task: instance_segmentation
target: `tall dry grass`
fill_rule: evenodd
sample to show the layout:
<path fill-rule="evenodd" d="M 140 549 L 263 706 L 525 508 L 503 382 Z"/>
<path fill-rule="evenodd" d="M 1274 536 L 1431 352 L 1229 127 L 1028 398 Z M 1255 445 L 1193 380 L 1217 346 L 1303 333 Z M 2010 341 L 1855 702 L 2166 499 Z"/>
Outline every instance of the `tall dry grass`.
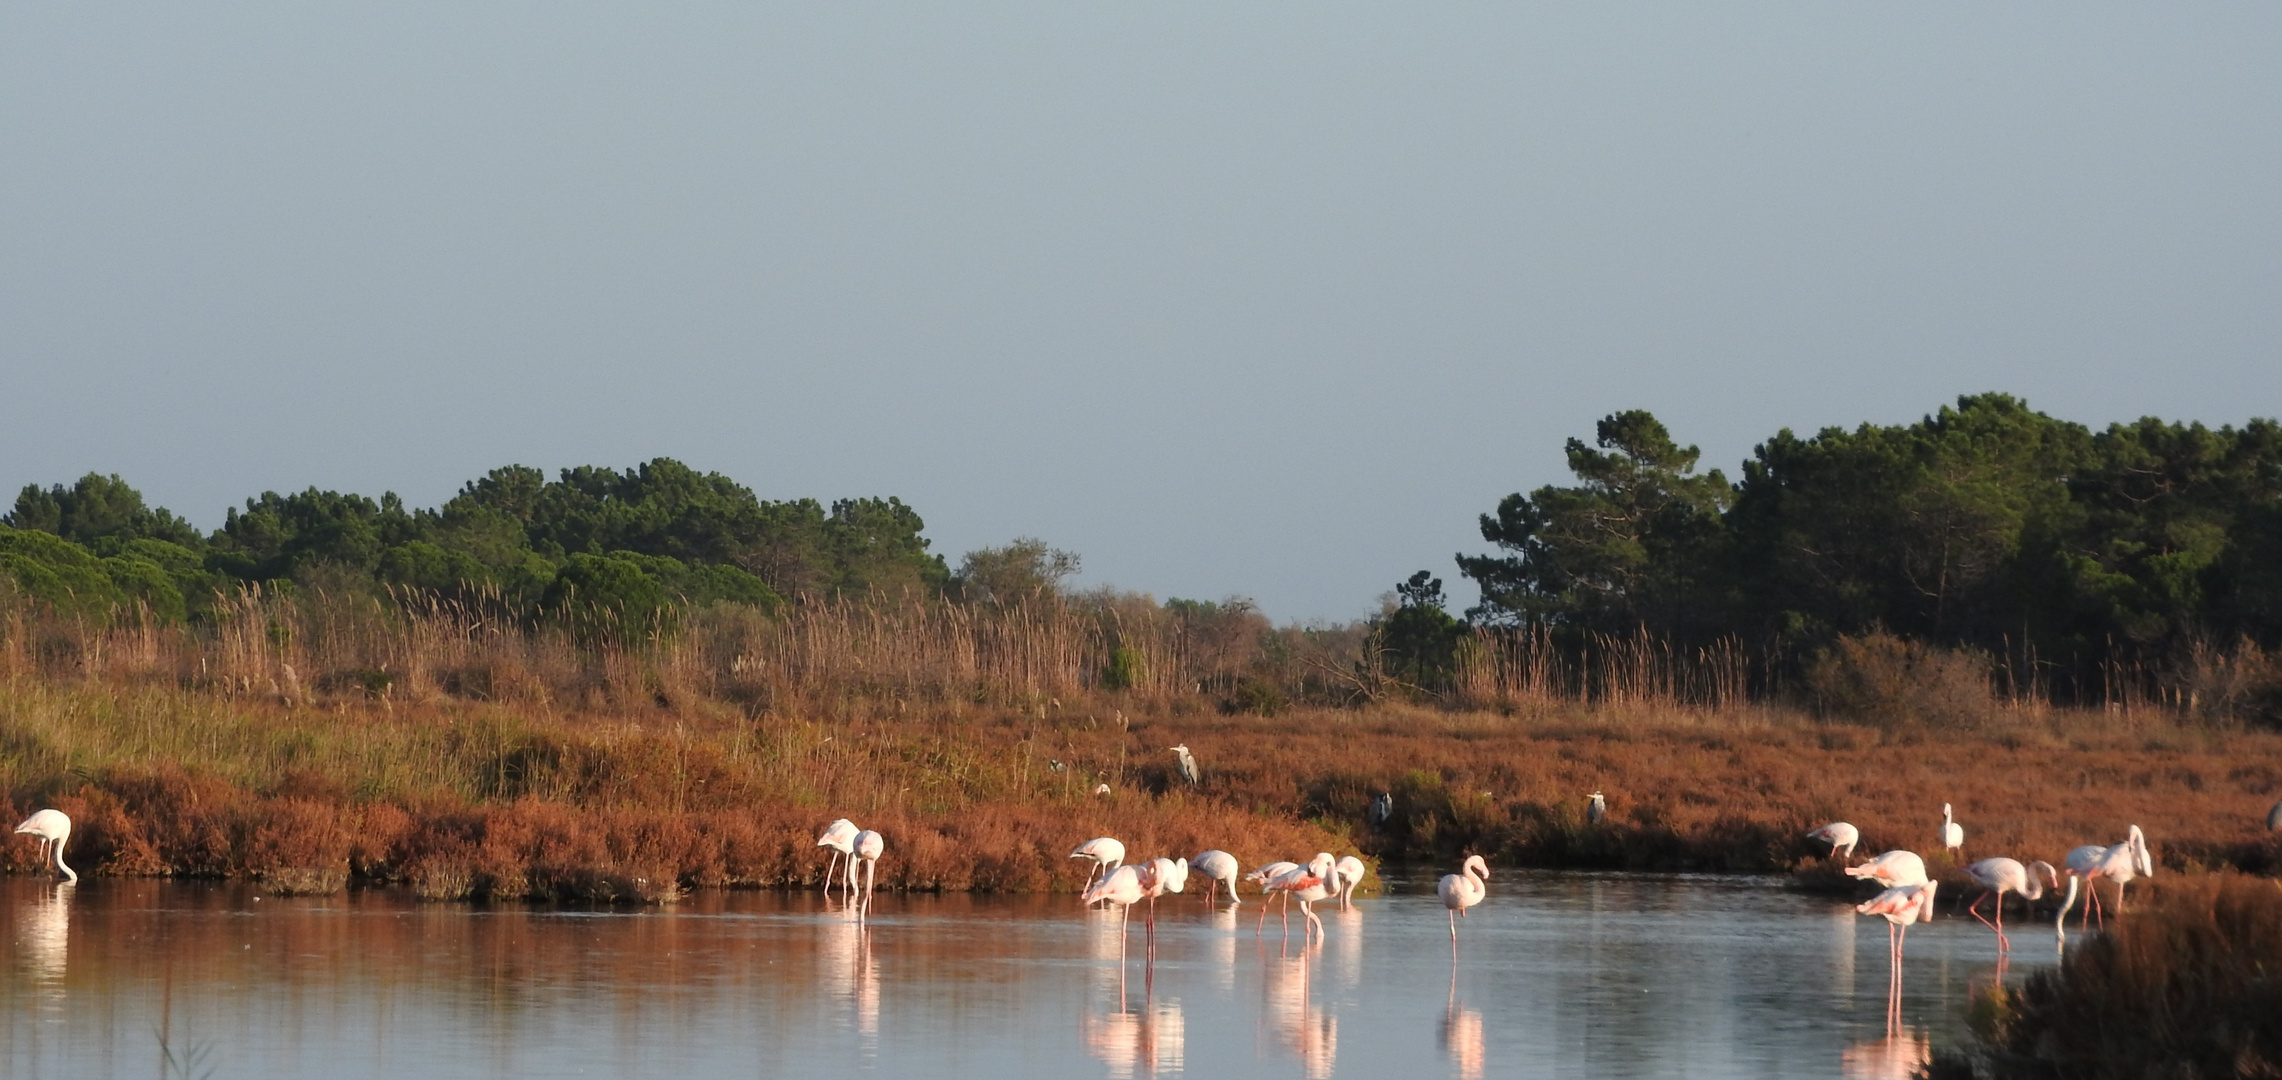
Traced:
<path fill-rule="evenodd" d="M 1104 832 L 1171 855 L 1222 846 L 1248 860 L 1352 849 L 1391 860 L 1448 859 L 1468 850 L 1527 865 L 1777 871 L 1816 863 L 1798 833 L 1841 817 L 1863 828 L 1865 849 L 1929 846 L 1940 802 L 1956 803 L 1972 857 L 1998 853 L 2056 861 L 2068 848 L 2147 828 L 2167 864 L 2267 868 L 2281 860 L 2261 821 L 2282 790 L 2282 738 L 2171 707 L 2060 709 L 2037 697 L 1984 694 L 1969 725 L 1917 718 L 1882 646 L 1851 653 L 1855 716 L 1770 697 L 1773 665 L 1736 641 L 1684 652 L 1644 637 L 1595 639 L 1568 651 L 1545 635 L 1482 633 L 1467 643 L 1449 696 L 1424 702 L 1374 677 L 1372 642 L 1357 627 L 1278 631 L 1238 605 L 1198 618 L 1137 598 L 1095 593 L 1000 607 L 894 595 L 800 604 L 774 616 L 736 607 L 689 612 L 645 631 L 520 620 L 498 603 L 414 597 L 335 599 L 248 591 L 221 602 L 211 623 L 185 627 L 124 614 L 102 621 L 62 619 L 22 606 L 0 607 L 0 789 L 16 811 L 56 804 L 83 822 L 73 846 L 100 873 L 252 875 L 283 891 L 324 891 L 347 879 L 409 883 L 432 895 L 668 897 L 691 885 L 812 883 L 822 864 L 810 839 L 822 822 L 844 814 L 890 835 L 889 887 L 1024 890 L 1073 885 L 1068 848 Z M 1202 786 L 1180 784 L 1164 749 L 1186 743 L 1205 764 Z M 1612 819 L 1586 824 L 1583 795 L 1607 791 Z M 2264 655 L 2216 654 L 2251 684 Z M 30 846 L 0 848 L 0 863 L 28 870 Z M 1392 820 L 1369 823 L 1371 800 L 1393 794 Z M 1950 678 L 1990 670 L 1941 661 Z"/>

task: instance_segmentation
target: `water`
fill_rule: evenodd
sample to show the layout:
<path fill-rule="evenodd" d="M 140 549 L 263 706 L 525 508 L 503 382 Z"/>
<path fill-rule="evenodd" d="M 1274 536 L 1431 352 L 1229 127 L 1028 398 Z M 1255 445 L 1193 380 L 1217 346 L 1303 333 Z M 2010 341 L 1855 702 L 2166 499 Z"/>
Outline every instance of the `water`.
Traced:
<path fill-rule="evenodd" d="M 1959 1040 L 1969 988 L 1992 977 L 1993 935 L 1968 917 L 1943 916 L 1909 934 L 1901 1034 L 1886 1035 L 1886 926 L 1828 898 L 1797 895 L 1755 880 L 1500 872 L 1486 904 L 1461 923 L 1461 956 L 1453 967 L 1444 913 L 1432 895 L 1396 895 L 1323 911 L 1329 940 L 1307 949 L 1272 916 L 1256 938 L 1255 907 L 1208 915 L 1194 896 L 1160 903 L 1153 965 L 1137 915 L 1122 966 L 1115 915 L 1081 912 L 1072 897 L 881 896 L 865 925 L 811 894 L 707 893 L 662 911 L 424 905 L 391 890 L 313 899 L 263 898 L 239 885 L 100 880 L 61 889 L 27 879 L 0 880 L 0 927 L 13 946 L 0 990 L 0 1079 L 127 1076 L 308 1077 L 774 1077 L 863 1071 L 911 1076 L 1804 1077 L 1905 1075 L 1927 1046 Z M 2019 927 L 2015 978 L 2054 955 L 2048 923 Z"/>

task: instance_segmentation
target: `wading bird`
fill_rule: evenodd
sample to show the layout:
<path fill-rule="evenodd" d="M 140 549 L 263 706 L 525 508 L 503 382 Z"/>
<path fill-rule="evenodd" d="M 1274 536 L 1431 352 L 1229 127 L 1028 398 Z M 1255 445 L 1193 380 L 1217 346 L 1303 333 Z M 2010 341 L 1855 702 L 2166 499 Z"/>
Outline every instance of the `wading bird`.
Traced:
<path fill-rule="evenodd" d="M 1288 898 L 1298 900 L 1303 910 L 1303 936 L 1312 933 L 1320 935 L 1323 930 L 1321 919 L 1313 914 L 1310 904 L 1330 895 L 1337 877 L 1336 860 L 1328 853 L 1318 853 L 1307 865 L 1286 871 L 1267 882 L 1263 888 L 1281 892 Z"/>
<path fill-rule="evenodd" d="M 1367 813 L 1367 823 L 1374 827 L 1384 827 L 1393 817 L 1393 799 L 1391 793 L 1383 792 L 1373 800 Z M 2282 804 L 2278 804 L 2278 812 L 2282 812 Z"/>
<path fill-rule="evenodd" d="M 1177 860 L 1159 857 L 1145 864 L 1144 880 L 1146 885 L 1145 894 L 1149 904 L 1146 920 L 1146 927 L 1153 943 L 1154 902 L 1157 897 L 1167 892 L 1178 893 L 1184 891 L 1190 865 L 1186 859 Z"/>
<path fill-rule="evenodd" d="M 2009 951 L 2009 942 L 2004 933 L 2002 922 L 2003 896 L 2008 891 L 2017 893 L 2030 903 L 2042 897 L 2047 882 L 2057 889 L 2058 877 L 2056 870 L 2048 863 L 2038 860 L 2025 866 L 2012 858 L 1997 857 L 1978 861 L 1963 868 L 1964 874 L 1983 890 L 1967 909 L 1997 933 L 2001 952 Z M 1980 900 L 1993 894 L 1996 899 L 1996 917 L 1994 923 L 1977 912 Z M 2036 875 L 2037 871 L 2043 872 L 2042 881 Z"/>
<path fill-rule="evenodd" d="M 1461 873 L 1442 876 L 1438 885 L 1437 893 L 1449 913 L 1450 931 L 1454 955 L 1457 945 L 1456 919 L 1465 914 L 1467 909 L 1482 902 L 1486 895 L 1486 879 L 1489 875 L 1486 862 L 1478 855 L 1468 857 L 1462 865 Z"/>
<path fill-rule="evenodd" d="M 1183 744 L 1168 748 L 1175 754 L 1177 767 L 1180 775 L 1189 785 L 1197 785 L 1201 782 L 1199 769 L 1195 760 L 1188 748 Z"/>
<path fill-rule="evenodd" d="M 1082 897 L 1085 907 L 1101 902 L 1121 907 L 1120 946 L 1121 959 L 1125 952 L 1126 929 L 1129 924 L 1130 907 L 1150 895 L 1149 867 L 1145 864 L 1138 866 L 1119 866 L 1108 871 L 1101 879 L 1086 890 Z"/>
<path fill-rule="evenodd" d="M 884 838 L 878 831 L 864 830 L 855 836 L 850 867 L 850 883 L 853 884 L 855 860 L 860 860 L 864 863 L 865 875 L 863 887 L 863 907 L 867 910 L 872 899 L 877 862 L 884 853 Z"/>
<path fill-rule="evenodd" d="M 1240 867 L 1237 858 L 1224 851 L 1212 849 L 1199 853 L 1190 863 L 1191 869 L 1205 876 L 1208 881 L 1207 907 L 1213 906 L 1218 887 L 1224 884 L 1230 894 L 1232 906 L 1241 906 L 1237 891 L 1237 881 Z"/>
<path fill-rule="evenodd" d="M 2278 801 L 2267 816 L 2266 823 L 2269 831 L 2282 832 L 2282 801 Z"/>
<path fill-rule="evenodd" d="M 1119 867 L 1124 861 L 1126 851 L 1124 845 L 1114 838 L 1105 836 L 1090 840 L 1076 848 L 1069 857 L 1073 859 L 1085 858 L 1093 861 L 1085 885 L 1081 886 L 1081 892 L 1091 887 L 1097 874 L 1104 874 Z"/>
<path fill-rule="evenodd" d="M 1805 834 L 1807 838 L 1824 842 L 1831 846 L 1830 856 L 1836 858 L 1842 856 L 1849 859 L 1859 840 L 1859 832 L 1855 826 L 1845 822 L 1832 822 Z"/>
<path fill-rule="evenodd" d="M 1344 856 L 1337 861 L 1335 868 L 1338 898 L 1342 909 L 1349 906 L 1353 892 L 1367 873 L 1366 865 L 1356 856 Z"/>
<path fill-rule="evenodd" d="M 839 860 L 852 854 L 853 843 L 860 830 L 849 820 L 842 818 L 831 823 L 819 837 L 816 845 L 832 849 L 824 884 L 825 895 L 829 896 L 835 872 L 838 868 Z"/>
<path fill-rule="evenodd" d="M 1247 880 L 1255 882 L 1262 890 L 1261 913 L 1259 923 L 1256 927 L 1256 934 L 1264 930 L 1264 920 L 1268 899 L 1268 894 L 1275 891 L 1270 883 L 1283 875 L 1299 868 L 1298 864 L 1285 861 L 1279 861 L 1260 866 L 1245 876 Z M 1283 908 L 1288 929 L 1288 899 Z"/>
<path fill-rule="evenodd" d="M 2069 875 L 2084 877 L 2085 911 L 2079 926 L 2087 925 L 2097 911 L 2100 924 L 2104 929 L 2104 911 L 2095 886 L 2098 878 L 2107 878 L 2116 882 L 2119 916 L 2125 911 L 2125 885 L 2139 876 L 2152 877 L 2154 870 L 2143 833 L 2137 825 L 2130 825 L 2127 840 L 2112 846 L 2085 845 L 2071 851 L 2065 861 Z"/>
<path fill-rule="evenodd" d="M 1897 850 L 1882 854 L 1861 865 L 1846 868 L 1845 873 L 1849 876 L 1876 881 L 1890 888 L 1909 885 L 1923 884 L 1929 880 L 1921 856 L 1905 850 Z"/>
<path fill-rule="evenodd" d="M 1590 795 L 1586 815 L 1589 823 L 1598 824 L 1604 821 L 1607 813 L 1606 801 L 1602 792 L 1597 790 Z"/>
<path fill-rule="evenodd" d="M 50 808 L 37 811 L 15 828 L 14 833 L 32 835 L 40 841 L 41 861 L 44 869 L 50 862 L 68 881 L 76 882 L 78 876 L 63 860 L 63 850 L 72 828 L 71 819 L 61 811 Z"/>
<path fill-rule="evenodd" d="M 1859 914 L 1882 916 L 1889 922 L 1890 968 L 1888 1019 L 1890 1025 L 1899 1025 L 1899 1019 L 1903 943 L 1908 927 L 1922 919 L 1931 920 L 1936 887 L 1932 882 L 1891 887 L 1874 898 L 1855 907 Z"/>
<path fill-rule="evenodd" d="M 1944 803 L 1943 808 L 1944 822 L 1940 831 L 1940 840 L 1945 850 L 1953 857 L 1958 855 L 1964 841 L 1964 830 L 1952 820 L 1952 809 L 1950 804 Z"/>

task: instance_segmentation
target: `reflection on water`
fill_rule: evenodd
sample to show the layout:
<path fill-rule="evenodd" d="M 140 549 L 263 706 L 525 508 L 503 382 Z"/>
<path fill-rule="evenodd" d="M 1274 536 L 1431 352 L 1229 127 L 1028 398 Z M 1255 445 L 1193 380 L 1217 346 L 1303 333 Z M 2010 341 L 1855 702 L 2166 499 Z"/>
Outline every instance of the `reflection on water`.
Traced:
<path fill-rule="evenodd" d="M 1113 911 L 1082 912 L 1071 897 L 881 896 L 864 921 L 810 894 L 701 893 L 670 909 L 623 910 L 423 905 L 392 891 L 271 900 L 227 884 L 97 880 L 62 889 L 30 879 L 0 880 L 0 929 L 12 945 L 0 984 L 0 1079 L 116 1075 L 158 1060 L 157 1032 L 209 1053 L 218 1075 L 362 1077 L 818 1075 L 846 1070 L 932 1076 L 1513 1076 L 1886 1077 L 1906 1075 L 1937 1044 L 1959 1039 L 1969 985 L 1995 978 L 1994 937 L 1969 920 L 1944 917 L 1911 931 L 1901 1025 L 1886 1031 L 1884 929 L 1829 898 L 1798 896 L 1756 881 L 1514 873 L 1468 921 L 1464 951 L 1453 967 L 1442 910 L 1430 895 L 1398 893 L 1325 913 L 1328 935 L 1315 943 L 1187 896 L 1159 903 L 1155 961 Z M 2051 961 L 2022 952 L 2012 979 Z"/>
<path fill-rule="evenodd" d="M 1848 1080 L 1910 1080 L 1931 1057 L 1931 1043 L 1923 1033 L 1906 1030 L 1887 1037 L 1858 1042 L 1848 1046 L 1841 1055 L 1841 1074 Z"/>

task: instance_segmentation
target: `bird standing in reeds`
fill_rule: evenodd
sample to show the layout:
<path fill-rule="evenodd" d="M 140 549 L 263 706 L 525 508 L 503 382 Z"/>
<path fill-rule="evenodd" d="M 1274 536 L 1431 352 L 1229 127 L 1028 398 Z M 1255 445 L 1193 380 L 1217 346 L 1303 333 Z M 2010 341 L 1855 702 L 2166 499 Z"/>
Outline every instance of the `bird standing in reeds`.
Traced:
<path fill-rule="evenodd" d="M 1207 905 L 1213 906 L 1219 885 L 1225 884 L 1233 906 L 1240 906 L 1237 884 L 1240 867 L 1237 859 L 1225 851 L 1212 849 L 1199 853 L 1190 863 L 1191 869 L 1204 875 L 1208 881 Z"/>
<path fill-rule="evenodd" d="M 63 850 L 73 827 L 69 816 L 58 810 L 50 808 L 37 811 L 16 827 L 14 833 L 32 835 L 40 841 L 40 856 L 43 869 L 50 864 L 70 882 L 76 882 L 79 875 L 63 861 Z"/>
<path fill-rule="evenodd" d="M 1847 822 L 1832 822 L 1807 833 L 1807 838 L 1824 842 L 1831 846 L 1830 857 L 1850 859 L 1859 839 L 1859 830 Z"/>
<path fill-rule="evenodd" d="M 1946 852 L 1953 858 L 1959 856 L 1964 840 L 1964 829 L 1953 821 L 1951 804 L 1943 803 L 1943 821 L 1941 828 L 1939 839 Z"/>
<path fill-rule="evenodd" d="M 1394 807 L 1391 792 L 1382 792 L 1372 801 L 1366 814 L 1367 824 L 1375 828 L 1383 828 L 1392 820 Z M 2277 804 L 2277 812 L 2282 814 L 2282 804 Z"/>
<path fill-rule="evenodd" d="M 1188 748 L 1183 744 L 1168 748 L 1175 754 L 1178 772 L 1183 780 L 1193 786 L 1201 783 L 1201 775 L 1196 761 Z"/>
<path fill-rule="evenodd" d="M 1456 922 L 1471 907 L 1480 904 L 1486 897 L 1486 878 L 1490 875 L 1485 860 L 1478 855 L 1468 857 L 1462 865 L 1461 873 L 1442 876 L 1438 884 L 1437 894 L 1449 913 L 1450 935 L 1455 956 L 1457 944 Z"/>
<path fill-rule="evenodd" d="M 828 847 L 832 851 L 824 881 L 824 893 L 829 897 L 835 874 L 839 866 L 840 858 L 852 856 L 854 840 L 860 831 L 848 818 L 834 820 L 817 839 L 817 846 Z"/>
<path fill-rule="evenodd" d="M 2278 801 L 2266 817 L 2266 824 L 2269 832 L 2282 832 L 2282 801 Z"/>
<path fill-rule="evenodd" d="M 2010 946 L 2002 925 L 2004 894 L 2008 891 L 2015 892 L 2031 903 L 2043 896 L 2047 882 L 2057 889 L 2059 878 L 2054 867 L 2040 860 L 2025 865 L 2011 858 L 1997 857 L 1978 861 L 1963 868 L 1964 874 L 1983 890 L 1968 906 L 1968 911 L 1996 931 L 2001 952 L 2009 952 Z M 1978 902 L 1993 894 L 1997 900 L 1994 923 L 1978 913 Z M 2042 871 L 2043 881 L 2037 878 L 2035 871 Z"/>
<path fill-rule="evenodd" d="M 1586 809 L 1586 816 L 1589 823 L 1598 825 L 1606 819 L 1607 809 L 1605 798 L 1602 792 L 1597 790 L 1589 796 L 1588 805 Z"/>
<path fill-rule="evenodd" d="M 1122 865 L 1126 852 L 1125 846 L 1114 838 L 1105 836 L 1089 840 L 1072 851 L 1069 857 L 1073 859 L 1085 858 L 1092 861 L 1086 882 L 1081 887 L 1081 894 L 1092 886 L 1098 874 L 1105 874 Z"/>

